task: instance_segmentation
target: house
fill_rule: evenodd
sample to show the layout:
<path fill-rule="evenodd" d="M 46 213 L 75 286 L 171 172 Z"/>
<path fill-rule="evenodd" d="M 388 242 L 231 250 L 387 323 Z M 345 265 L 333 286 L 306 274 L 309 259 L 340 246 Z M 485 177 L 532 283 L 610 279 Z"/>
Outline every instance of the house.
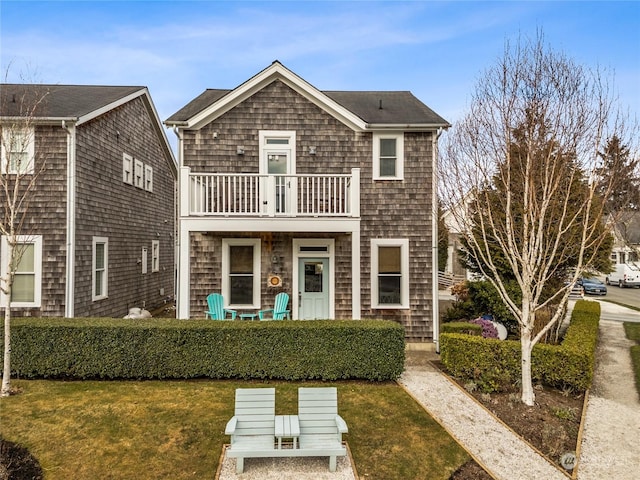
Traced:
<path fill-rule="evenodd" d="M 640 212 L 631 210 L 618 212 L 614 215 L 609 216 L 607 223 L 612 226 L 612 232 L 614 239 L 611 258 L 613 264 L 622 264 L 632 262 L 637 262 L 640 258 Z"/>
<path fill-rule="evenodd" d="M 175 196 L 177 166 L 163 127 L 146 87 L 2 84 L 0 88 L 1 96 L 0 125 L 2 137 L 2 175 L 9 182 L 15 181 L 16 168 L 35 180 L 20 240 L 26 247 L 13 288 L 12 312 L 16 316 L 123 317 L 131 306 L 151 309 L 175 294 Z M 1 248 L 3 276 L 7 272 L 6 236 Z M 15 166 L 18 155 L 24 159 L 19 168 Z M 0 300 L 3 306 L 9 301 L 3 294 Z"/>
<path fill-rule="evenodd" d="M 292 319 L 392 319 L 404 325 L 408 342 L 428 342 L 434 339 L 434 320 L 437 316 L 437 231 L 435 196 L 437 142 L 439 132 L 450 125 L 408 91 L 320 91 L 277 61 L 233 90 L 207 89 L 164 122 L 178 136 L 179 189 L 177 317 L 182 318 L 204 317 L 206 295 L 213 292 L 222 292 L 227 307 L 249 313 L 272 306 L 276 293 L 289 292 Z"/>

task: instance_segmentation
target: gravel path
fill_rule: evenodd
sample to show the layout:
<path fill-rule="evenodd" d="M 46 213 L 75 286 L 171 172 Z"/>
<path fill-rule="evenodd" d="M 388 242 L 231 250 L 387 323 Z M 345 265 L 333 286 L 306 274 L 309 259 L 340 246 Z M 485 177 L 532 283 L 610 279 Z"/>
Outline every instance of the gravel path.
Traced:
<path fill-rule="evenodd" d="M 449 432 L 476 460 L 498 480 L 528 480 L 532 479 L 559 480 L 566 480 L 567 477 L 503 424 L 497 421 L 494 416 L 433 367 L 409 367 L 402 375 L 400 383 L 435 419 L 445 427 Z"/>

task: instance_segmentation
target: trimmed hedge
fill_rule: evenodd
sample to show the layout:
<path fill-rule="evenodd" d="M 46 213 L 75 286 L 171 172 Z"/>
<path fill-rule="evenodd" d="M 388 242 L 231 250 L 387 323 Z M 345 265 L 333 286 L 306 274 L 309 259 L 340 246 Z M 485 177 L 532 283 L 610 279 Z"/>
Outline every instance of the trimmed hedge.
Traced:
<path fill-rule="evenodd" d="M 461 333 L 471 335 L 482 336 L 482 326 L 478 324 L 472 324 L 474 323 L 459 321 L 461 322 L 453 322 L 443 323 L 440 327 L 441 333 Z"/>
<path fill-rule="evenodd" d="M 317 380 L 360 379 L 379 381 L 398 379 L 404 368 L 404 328 L 393 321 L 370 320 L 268 321 L 270 322 L 148 319 L 142 320 L 102 319 L 32 319 L 12 320 L 12 375 L 25 378 L 122 379 L 183 379 L 187 378 Z"/>
<path fill-rule="evenodd" d="M 561 345 L 535 344 L 532 353 L 532 376 L 534 381 L 557 387 L 584 391 L 592 385 L 600 310 L 600 304 L 581 300 L 576 302 L 565 337 Z M 520 342 L 516 340 L 507 340 L 503 341 L 456 333 L 442 333 L 440 339 L 441 362 L 454 377 L 474 381 L 484 392 L 499 391 L 519 383 L 521 375 L 521 349 Z"/>

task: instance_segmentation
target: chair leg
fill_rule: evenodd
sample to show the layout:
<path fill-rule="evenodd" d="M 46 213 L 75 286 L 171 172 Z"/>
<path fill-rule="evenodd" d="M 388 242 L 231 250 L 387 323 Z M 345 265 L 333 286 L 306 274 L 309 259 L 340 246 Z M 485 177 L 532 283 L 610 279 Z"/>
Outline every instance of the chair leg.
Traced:
<path fill-rule="evenodd" d="M 244 467 L 244 458 L 242 457 L 238 457 L 236 460 L 236 473 L 241 474 L 239 473 L 243 473 Z"/>
<path fill-rule="evenodd" d="M 329 459 L 329 468 L 330 472 L 335 472 L 337 468 L 337 457 L 335 456 L 330 456 Z"/>

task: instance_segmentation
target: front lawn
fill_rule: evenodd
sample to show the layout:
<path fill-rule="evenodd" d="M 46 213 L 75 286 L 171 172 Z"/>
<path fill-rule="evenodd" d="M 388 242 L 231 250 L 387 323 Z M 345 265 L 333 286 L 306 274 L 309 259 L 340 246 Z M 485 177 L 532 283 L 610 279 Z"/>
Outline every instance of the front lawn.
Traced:
<path fill-rule="evenodd" d="M 226 423 L 233 413 L 234 392 L 237 387 L 276 387 L 276 414 L 291 413 L 297 411 L 297 386 L 321 386 L 317 383 L 210 381 L 75 381 L 13 380 L 13 386 L 22 389 L 22 394 L 0 399 L 0 435 L 6 439 L 24 445 L 40 461 L 46 480 L 76 478 L 125 479 L 195 479 L 212 478 L 217 469 L 222 447 L 229 439 L 224 433 Z M 446 479 L 470 457 L 404 390 L 394 383 L 339 382 L 331 384 L 338 387 L 339 410 L 349 427 L 349 432 L 345 437 L 351 449 L 359 476 L 371 479 Z M 246 468 L 250 470 L 251 460 L 246 460 Z"/>

